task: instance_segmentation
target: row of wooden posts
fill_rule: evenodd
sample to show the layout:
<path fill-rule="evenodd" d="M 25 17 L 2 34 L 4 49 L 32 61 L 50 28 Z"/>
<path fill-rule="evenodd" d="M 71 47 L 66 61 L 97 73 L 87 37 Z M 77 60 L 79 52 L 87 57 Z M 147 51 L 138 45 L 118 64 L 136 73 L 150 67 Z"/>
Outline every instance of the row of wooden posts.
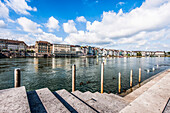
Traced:
<path fill-rule="evenodd" d="M 15 89 L 16 87 L 20 87 L 21 85 L 21 73 L 19 68 L 18 68 L 14 70 L 14 85 Z M 74 63 L 72 66 L 72 91 L 73 93 L 76 89 L 76 66 Z M 103 89 L 104 79 L 104 61 L 101 65 L 101 93 L 103 93 Z M 121 90 L 121 74 L 119 71 L 118 76 L 118 91 L 120 94 Z M 133 73 L 131 69 L 130 74 L 130 87 L 132 87 L 132 73 Z M 141 68 L 139 68 L 139 84 L 141 81 Z"/>
<path fill-rule="evenodd" d="M 74 92 L 76 88 L 75 89 L 76 85 L 76 66 L 74 63 L 72 66 L 72 92 Z M 103 93 L 103 89 L 104 79 L 104 61 L 101 65 L 101 93 Z M 121 90 L 121 74 L 119 71 L 118 78 L 118 91 L 120 94 Z M 132 75 L 133 71 L 131 69 L 130 74 L 130 87 L 132 87 Z M 141 68 L 139 68 L 139 84 L 141 81 Z"/>

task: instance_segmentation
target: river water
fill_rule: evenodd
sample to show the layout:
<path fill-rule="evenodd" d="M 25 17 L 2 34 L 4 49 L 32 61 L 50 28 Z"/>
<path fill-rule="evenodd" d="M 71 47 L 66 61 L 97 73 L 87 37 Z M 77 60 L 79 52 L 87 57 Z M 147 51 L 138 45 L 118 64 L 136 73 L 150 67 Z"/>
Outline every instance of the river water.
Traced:
<path fill-rule="evenodd" d="M 4 59 L 0 59 L 0 89 L 10 88 L 14 87 L 14 68 L 20 68 L 22 77 L 21 80 L 21 84 L 26 87 L 27 91 L 30 91 L 46 87 L 50 89 L 51 91 L 55 91 L 63 88 L 71 92 L 71 72 L 72 74 L 71 68 L 72 64 L 76 64 L 76 89 L 82 91 L 82 92 L 89 91 L 93 92 L 100 91 L 100 77 L 101 63 L 105 61 L 104 69 L 105 67 L 104 74 L 104 92 L 109 92 L 118 93 L 118 73 L 121 72 L 121 77 L 122 87 L 121 91 L 126 90 L 130 88 L 129 84 L 130 78 L 130 70 L 133 69 L 133 86 L 138 84 L 138 78 L 139 68 L 143 69 L 142 70 L 142 74 L 141 81 L 143 81 L 160 72 L 166 69 L 170 68 L 170 57 L 143 57 L 141 58 L 132 57 L 128 58 L 24 58 Z M 156 69 L 153 72 L 153 66 Z M 149 68 L 150 72 L 146 72 Z"/>

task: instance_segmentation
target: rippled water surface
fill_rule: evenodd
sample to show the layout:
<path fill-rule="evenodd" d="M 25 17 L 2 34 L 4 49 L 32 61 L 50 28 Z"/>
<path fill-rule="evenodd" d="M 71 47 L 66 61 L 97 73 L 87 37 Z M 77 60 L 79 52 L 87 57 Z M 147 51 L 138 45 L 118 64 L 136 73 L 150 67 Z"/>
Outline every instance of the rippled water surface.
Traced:
<path fill-rule="evenodd" d="M 118 73 L 121 72 L 122 91 L 129 88 L 130 70 L 133 69 L 133 85 L 136 85 L 138 83 L 138 79 L 139 67 L 143 68 L 142 69 L 142 81 L 166 69 L 170 68 L 170 57 L 155 57 L 137 58 L 134 57 L 130 58 L 27 58 L 5 59 L 0 59 L 0 89 L 4 89 L 13 87 L 14 81 L 14 68 L 21 68 L 22 82 L 21 82 L 23 86 L 26 86 L 27 91 L 30 91 L 42 88 L 47 87 L 51 90 L 54 91 L 61 89 L 66 89 L 71 92 L 71 72 L 72 74 L 71 68 L 72 64 L 76 64 L 76 89 L 82 91 L 91 91 L 93 92 L 100 91 L 100 76 L 101 64 L 104 60 L 105 64 L 104 80 L 104 92 L 110 92 L 117 93 Z M 155 71 L 152 71 L 153 66 L 155 69 Z M 149 73 L 147 72 L 148 68 L 150 71 Z M 159 67 L 156 67 L 158 63 Z"/>

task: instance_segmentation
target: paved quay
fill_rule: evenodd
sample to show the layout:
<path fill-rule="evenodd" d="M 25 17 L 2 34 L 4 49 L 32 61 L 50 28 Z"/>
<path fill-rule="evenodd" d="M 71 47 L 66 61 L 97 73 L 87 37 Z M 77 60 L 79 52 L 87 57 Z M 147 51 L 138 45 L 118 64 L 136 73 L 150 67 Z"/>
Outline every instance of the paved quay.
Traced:
<path fill-rule="evenodd" d="M 83 93 L 79 91 L 78 90 L 70 93 L 64 89 L 56 91 L 57 92 L 52 92 L 47 88 L 38 89 L 34 91 L 30 92 L 26 92 L 26 90 L 24 86 L 16 88 L 12 88 L 3 90 L 0 90 L 0 112 L 5 113 L 38 113 L 36 112 L 43 113 L 71 113 L 69 112 L 78 113 L 133 113 L 169 113 L 170 111 L 170 102 L 168 101 L 170 97 L 170 69 L 160 73 L 154 78 L 148 82 L 124 97 L 121 97 L 117 95 L 104 93 L 102 94 L 98 92 L 93 93 L 88 91 Z"/>
<path fill-rule="evenodd" d="M 170 97 L 170 69 L 169 69 L 153 80 L 152 80 L 143 86 L 143 89 L 142 87 L 137 90 L 137 94 L 134 90 L 134 93 L 130 94 L 131 96 L 128 96 L 124 98 L 133 102 L 130 103 L 130 104 L 120 111 L 120 113 L 162 113 Z M 136 95 L 135 94 L 139 95 L 137 98 L 136 96 L 134 100 L 131 99 L 133 98 L 128 99 L 126 98 L 128 97 L 132 97 L 132 95 Z M 139 90 L 144 90 L 142 94 L 138 94 Z M 160 80 L 154 80 L 158 78 Z M 149 86 L 150 84 L 150 88 Z"/>

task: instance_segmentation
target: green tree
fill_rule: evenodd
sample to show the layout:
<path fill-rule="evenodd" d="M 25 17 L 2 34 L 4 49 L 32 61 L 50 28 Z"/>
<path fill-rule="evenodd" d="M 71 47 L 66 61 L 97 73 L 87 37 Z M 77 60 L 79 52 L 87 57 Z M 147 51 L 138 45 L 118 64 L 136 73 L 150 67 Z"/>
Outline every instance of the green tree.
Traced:
<path fill-rule="evenodd" d="M 142 56 L 141 52 L 137 52 L 137 56 Z"/>

